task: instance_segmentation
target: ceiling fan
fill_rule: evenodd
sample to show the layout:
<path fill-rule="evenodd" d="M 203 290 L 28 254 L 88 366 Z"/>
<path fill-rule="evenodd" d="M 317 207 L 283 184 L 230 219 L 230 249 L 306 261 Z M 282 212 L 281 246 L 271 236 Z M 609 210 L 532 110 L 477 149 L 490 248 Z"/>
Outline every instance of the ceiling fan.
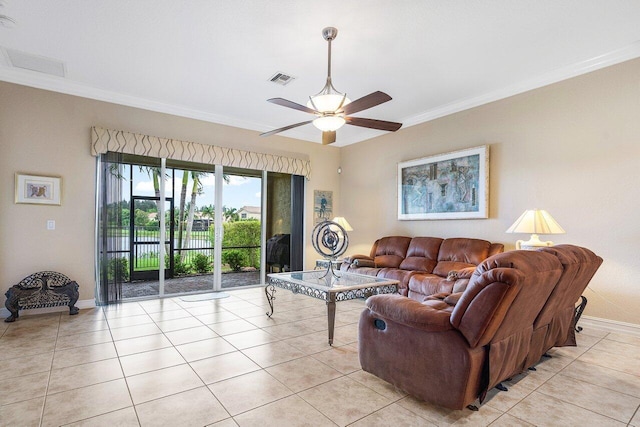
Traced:
<path fill-rule="evenodd" d="M 310 96 L 306 106 L 281 98 L 272 98 L 267 100 L 269 102 L 315 115 L 315 119 L 294 124 L 263 133 L 259 136 L 268 136 L 311 123 L 322 131 L 322 145 L 330 144 L 336 141 L 336 130 L 345 124 L 386 131 L 397 131 L 403 123 L 356 117 L 351 117 L 350 115 L 376 106 L 391 100 L 390 96 L 383 92 L 377 91 L 351 102 L 348 98 L 333 87 L 331 75 L 331 43 L 337 36 L 338 30 L 333 27 L 327 27 L 322 30 L 323 37 L 328 43 L 328 70 L 326 84 L 318 94 Z"/>

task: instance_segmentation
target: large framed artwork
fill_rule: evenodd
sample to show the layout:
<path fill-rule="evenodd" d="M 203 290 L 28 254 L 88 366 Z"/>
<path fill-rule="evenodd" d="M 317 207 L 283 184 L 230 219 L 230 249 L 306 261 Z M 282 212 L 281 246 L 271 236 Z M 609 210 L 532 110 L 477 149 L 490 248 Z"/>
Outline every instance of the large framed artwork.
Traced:
<path fill-rule="evenodd" d="M 488 217 L 489 183 L 489 145 L 477 147 L 398 163 L 398 220 L 474 219 Z"/>
<path fill-rule="evenodd" d="M 15 203 L 54 205 L 61 205 L 61 178 L 52 176 L 40 176 L 15 173 Z"/>

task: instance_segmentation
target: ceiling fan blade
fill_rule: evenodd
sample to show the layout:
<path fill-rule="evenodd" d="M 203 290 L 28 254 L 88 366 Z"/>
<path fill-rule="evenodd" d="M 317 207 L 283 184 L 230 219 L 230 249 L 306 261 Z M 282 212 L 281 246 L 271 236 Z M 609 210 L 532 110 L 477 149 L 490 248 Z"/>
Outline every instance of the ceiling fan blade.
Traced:
<path fill-rule="evenodd" d="M 402 127 L 402 123 L 393 122 L 373 119 L 354 117 L 345 117 L 346 123 L 351 125 L 380 130 L 389 131 L 396 131 Z"/>
<path fill-rule="evenodd" d="M 294 109 L 312 114 L 318 114 L 318 112 L 303 105 L 281 98 L 272 98 L 267 100 L 269 102 L 286 107 Z"/>
<path fill-rule="evenodd" d="M 260 134 L 261 137 L 266 137 L 291 129 L 308 124 L 312 122 L 312 120 L 308 120 L 310 121 L 301 122 L 296 124 L 294 124 L 277 129 L 271 131 L 265 132 Z"/>
<path fill-rule="evenodd" d="M 327 145 L 332 143 L 336 141 L 336 131 L 324 131 L 322 134 L 322 143 L 323 145 Z"/>
<path fill-rule="evenodd" d="M 381 91 L 377 91 L 356 100 L 348 104 L 342 109 L 346 115 L 351 114 L 368 109 L 386 102 L 392 99 L 389 95 Z"/>

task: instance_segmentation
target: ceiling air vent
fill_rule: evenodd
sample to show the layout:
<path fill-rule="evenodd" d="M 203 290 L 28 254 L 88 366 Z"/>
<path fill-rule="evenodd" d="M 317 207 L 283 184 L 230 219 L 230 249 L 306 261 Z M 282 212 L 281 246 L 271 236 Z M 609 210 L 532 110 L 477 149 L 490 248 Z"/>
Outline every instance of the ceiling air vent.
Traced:
<path fill-rule="evenodd" d="M 269 80 L 274 83 L 279 84 L 284 86 L 286 85 L 295 79 L 296 78 L 292 76 L 281 72 L 278 72 L 272 76 Z"/>
<path fill-rule="evenodd" d="M 25 69 L 61 77 L 65 77 L 65 70 L 64 63 L 60 61 L 15 50 L 9 49 L 4 49 L 10 62 L 13 67 Z"/>

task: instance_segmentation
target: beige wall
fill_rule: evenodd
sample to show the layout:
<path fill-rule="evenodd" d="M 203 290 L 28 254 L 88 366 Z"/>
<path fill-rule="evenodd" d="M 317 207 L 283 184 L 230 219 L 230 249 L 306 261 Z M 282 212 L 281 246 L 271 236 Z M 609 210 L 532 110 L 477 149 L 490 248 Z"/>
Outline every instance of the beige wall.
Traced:
<path fill-rule="evenodd" d="M 476 237 L 503 243 L 513 250 L 514 241 L 528 236 L 507 234 L 503 231 L 527 208 L 545 208 L 566 228 L 568 234 L 549 237 L 557 243 L 573 243 L 589 247 L 606 260 L 585 294 L 589 299 L 586 315 L 639 324 L 640 224 L 635 218 L 640 210 L 638 162 L 640 156 L 640 60 L 635 60 L 364 142 L 340 149 L 278 137 L 263 139 L 253 132 L 19 86 L 0 82 L 0 175 L 2 183 L 0 210 L 0 269 L 3 273 L 2 292 L 28 274 L 45 269 L 59 270 L 81 283 L 81 299 L 93 299 L 94 203 L 95 159 L 89 155 L 89 128 L 94 125 L 223 146 L 311 158 L 312 174 L 306 188 L 306 237 L 312 232 L 313 190 L 334 190 L 334 212 L 346 217 L 354 228 L 348 253 L 368 252 L 374 238 L 391 234 Z M 396 221 L 396 167 L 398 162 L 480 145 L 491 144 L 490 220 Z M 13 204 L 14 172 L 63 176 L 63 206 L 56 207 Z M 305 266 L 311 268 L 316 257 L 307 238 Z M 47 219 L 56 219 L 56 231 L 46 231 Z M 342 175 L 335 173 L 341 165 Z"/>
<path fill-rule="evenodd" d="M 640 324 L 640 187 L 640 60 L 635 60 L 406 129 L 342 149 L 341 213 L 348 218 L 354 229 L 350 234 L 352 245 L 348 253 L 367 252 L 375 238 L 390 234 L 481 238 L 505 244 L 510 251 L 516 239 L 529 239 L 526 235 L 505 234 L 506 230 L 525 209 L 547 209 L 568 233 L 563 235 L 543 236 L 543 240 L 584 245 L 603 257 L 604 263 L 584 294 L 590 299 L 585 315 Z M 485 220 L 397 221 L 397 207 L 396 172 L 398 162 L 476 146 L 490 143 L 490 218 Z"/>
<path fill-rule="evenodd" d="M 339 177 L 336 171 L 339 164 L 339 148 L 279 137 L 260 138 L 256 132 L 96 101 L 0 82 L 0 181 L 2 185 L 0 195 L 0 269 L 2 276 L 0 287 L 2 294 L 12 285 L 33 272 L 50 269 L 63 273 L 80 283 L 80 300 L 93 300 L 94 293 L 95 158 L 90 155 L 90 126 L 97 126 L 183 140 L 311 159 L 312 176 L 306 186 L 306 235 L 311 234 L 313 205 L 313 190 L 318 189 L 333 189 L 337 195 L 339 188 Z M 16 172 L 62 176 L 62 207 L 14 204 L 14 176 Z M 309 243 L 306 248 L 306 267 L 313 268 L 316 257 Z M 46 221 L 50 219 L 56 220 L 56 230 L 46 231 Z"/>

